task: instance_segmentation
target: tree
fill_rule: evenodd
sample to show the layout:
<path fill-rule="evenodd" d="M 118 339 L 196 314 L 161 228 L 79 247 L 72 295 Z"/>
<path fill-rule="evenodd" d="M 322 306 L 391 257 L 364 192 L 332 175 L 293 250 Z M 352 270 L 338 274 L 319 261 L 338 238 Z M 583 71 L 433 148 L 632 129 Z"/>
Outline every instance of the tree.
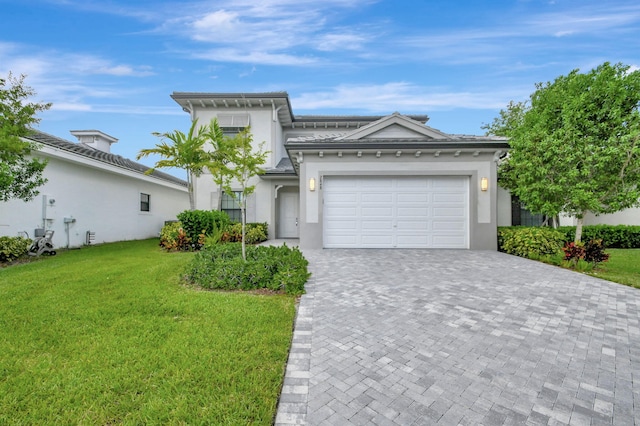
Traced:
<path fill-rule="evenodd" d="M 256 185 L 250 185 L 249 183 L 252 178 L 261 174 L 265 171 L 261 167 L 266 161 L 268 152 L 264 151 L 264 142 L 258 146 L 258 150 L 254 152 L 252 147 L 253 137 L 248 127 L 229 140 L 231 143 L 227 145 L 225 155 L 227 155 L 229 160 L 222 172 L 223 179 L 222 184 L 225 191 L 231 196 L 238 201 L 241 209 L 242 231 L 242 255 L 244 260 L 246 260 L 246 246 L 245 241 L 246 219 L 246 203 L 247 197 L 253 193 Z M 239 194 L 233 191 L 232 184 L 237 183 L 240 188 Z"/>
<path fill-rule="evenodd" d="M 51 103 L 36 103 L 26 101 L 35 95 L 35 91 L 24 83 L 25 76 L 23 75 L 16 79 L 10 72 L 7 78 L 0 78 L 0 201 L 7 201 L 14 198 L 26 201 L 33 199 L 40 192 L 36 189 L 48 181 L 43 176 L 43 171 L 47 163 L 46 160 L 31 157 L 32 151 L 38 149 L 38 144 L 22 139 L 30 134 L 32 125 L 41 121 L 35 116 L 38 112 L 47 110 L 51 107 Z"/>
<path fill-rule="evenodd" d="M 207 167 L 211 173 L 215 182 L 219 187 L 219 193 L 217 206 L 217 210 L 221 210 L 222 206 L 222 193 L 224 189 L 223 185 L 231 171 L 227 166 L 232 159 L 234 147 L 237 145 L 232 139 L 224 135 L 222 128 L 219 125 L 218 121 L 214 118 L 206 129 L 202 134 L 207 141 L 211 148 L 209 160 Z"/>
<path fill-rule="evenodd" d="M 193 183 L 193 179 L 199 177 L 210 160 L 209 152 L 205 151 L 204 146 L 207 140 L 203 135 L 207 133 L 207 126 L 197 127 L 197 119 L 192 122 L 191 127 L 186 135 L 182 132 L 178 130 L 166 133 L 152 132 L 153 135 L 159 137 L 163 141 L 154 148 L 140 150 L 136 158 L 139 159 L 152 155 L 159 155 L 162 159 L 156 162 L 155 166 L 147 171 L 148 174 L 153 172 L 157 168 L 180 168 L 185 170 L 187 175 L 189 201 L 191 210 L 195 210 L 195 203 Z"/>
<path fill-rule="evenodd" d="M 580 73 L 577 69 L 550 82 L 538 84 L 528 103 L 510 103 L 491 124 L 485 126 L 487 133 L 510 137 L 510 153 L 500 167 L 501 184 L 515 194 L 532 212 L 555 216 L 563 212 L 577 217 L 576 242 L 581 240 L 583 220 L 586 213 L 591 212 L 597 215 L 611 213 L 639 205 L 640 194 L 640 72 L 622 64 L 605 63 L 587 73 Z"/>

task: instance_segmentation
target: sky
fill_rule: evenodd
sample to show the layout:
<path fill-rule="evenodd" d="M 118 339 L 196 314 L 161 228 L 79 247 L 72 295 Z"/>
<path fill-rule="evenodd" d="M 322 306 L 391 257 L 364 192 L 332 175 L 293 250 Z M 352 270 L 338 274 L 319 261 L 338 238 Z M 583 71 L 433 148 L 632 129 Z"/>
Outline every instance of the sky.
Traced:
<path fill-rule="evenodd" d="M 171 92 L 288 92 L 294 115 L 386 115 L 397 111 L 404 114 L 428 114 L 428 125 L 447 133 L 484 135 L 483 125 L 491 122 L 510 101 L 526 101 L 539 82 L 548 82 L 577 68 L 586 72 L 607 61 L 640 68 L 640 3 L 636 0 L 439 0 L 204 0 L 200 1 L 118 0 L 0 0 L 0 76 L 26 74 L 25 82 L 38 93 L 33 100 L 53 103 L 51 109 L 40 114 L 39 130 L 75 142 L 70 130 L 98 129 L 120 140 L 111 147 L 114 153 L 133 160 L 140 149 L 153 147 L 159 140 L 152 132 L 188 131 L 190 118 L 170 97 Z M 153 166 L 154 158 L 140 161 Z"/>

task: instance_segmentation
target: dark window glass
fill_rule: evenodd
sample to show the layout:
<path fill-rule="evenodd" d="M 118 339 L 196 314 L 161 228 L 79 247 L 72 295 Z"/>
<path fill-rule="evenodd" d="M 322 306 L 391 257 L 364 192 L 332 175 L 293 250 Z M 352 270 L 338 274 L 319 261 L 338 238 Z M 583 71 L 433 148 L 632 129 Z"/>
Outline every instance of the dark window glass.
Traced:
<path fill-rule="evenodd" d="M 241 191 L 234 191 L 235 198 L 225 192 L 222 196 L 221 207 L 222 211 L 226 212 L 230 216 L 231 221 L 236 222 L 241 222 L 242 219 L 241 214 L 241 208 L 239 202 L 241 199 Z"/>
<path fill-rule="evenodd" d="M 512 195 L 512 226 L 542 226 L 545 220 L 545 216 L 541 214 L 534 214 L 527 209 L 515 195 Z"/>
<path fill-rule="evenodd" d="M 140 211 L 147 212 L 151 211 L 150 210 L 150 195 L 148 194 L 141 193 L 140 196 Z"/>

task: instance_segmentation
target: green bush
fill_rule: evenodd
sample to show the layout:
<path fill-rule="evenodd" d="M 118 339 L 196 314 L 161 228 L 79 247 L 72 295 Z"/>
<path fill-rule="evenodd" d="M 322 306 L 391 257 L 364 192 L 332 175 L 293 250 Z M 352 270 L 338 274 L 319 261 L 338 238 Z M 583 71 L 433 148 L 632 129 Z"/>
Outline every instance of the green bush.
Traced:
<path fill-rule="evenodd" d="M 245 242 L 248 244 L 256 244 L 268 240 L 268 227 L 267 223 L 247 223 L 245 227 Z M 242 223 L 234 223 L 227 228 L 222 237 L 222 242 L 241 242 L 242 234 Z"/>
<path fill-rule="evenodd" d="M 188 251 L 194 248 L 191 242 L 191 238 L 188 237 L 181 223 L 179 222 L 173 222 L 165 224 L 160 233 L 160 246 L 169 251 L 173 250 L 184 251 Z"/>
<path fill-rule="evenodd" d="M 182 212 L 177 216 L 186 234 L 191 241 L 192 242 L 197 242 L 202 238 L 201 235 L 209 236 L 221 229 L 226 229 L 230 224 L 229 216 L 224 211 L 206 210 L 188 210 Z"/>
<path fill-rule="evenodd" d="M 565 240 L 564 234 L 553 229 L 544 227 L 502 227 L 498 229 L 498 238 L 499 250 L 504 252 L 522 257 L 531 258 L 539 258 L 546 255 L 553 255 L 561 253 Z"/>
<path fill-rule="evenodd" d="M 583 227 L 582 241 L 602 240 L 604 245 L 609 248 L 640 248 L 640 226 L 615 225 L 588 225 Z M 576 227 L 570 226 L 563 226 L 556 229 L 565 235 L 565 241 L 570 242 L 575 240 L 575 233 Z"/>
<path fill-rule="evenodd" d="M 242 259 L 241 250 L 241 244 L 236 243 L 207 245 L 196 255 L 188 268 L 187 275 L 187 280 L 191 283 L 207 289 L 242 290 L 268 289 L 275 291 L 283 291 L 289 294 L 299 295 L 304 293 L 304 285 L 311 274 L 307 270 L 308 262 L 297 248 L 292 248 L 285 245 L 281 246 L 246 246 L 247 261 Z"/>
<path fill-rule="evenodd" d="M 27 238 L 21 237 L 14 237 L 2 236 L 0 239 L 0 262 L 10 262 L 24 255 L 28 252 L 29 248 L 32 243 L 32 240 Z"/>

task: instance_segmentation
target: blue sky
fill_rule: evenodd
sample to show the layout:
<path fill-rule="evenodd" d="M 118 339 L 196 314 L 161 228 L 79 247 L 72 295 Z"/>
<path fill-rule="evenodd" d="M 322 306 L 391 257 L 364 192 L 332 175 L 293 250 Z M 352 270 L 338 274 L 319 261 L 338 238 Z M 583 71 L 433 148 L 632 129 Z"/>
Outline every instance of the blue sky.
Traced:
<path fill-rule="evenodd" d="M 490 122 L 510 100 L 525 101 L 539 82 L 549 81 L 576 68 L 587 71 L 604 62 L 622 62 L 637 69 L 640 65 L 640 2 L 621 0 L 511 0 L 408 1 L 396 0 L 237 0 L 215 1 L 85 0 L 0 0 L 0 74 L 27 74 L 26 82 L 38 92 L 37 99 L 54 103 L 51 110 L 41 114 L 40 130 L 74 141 L 68 130 L 97 129 L 119 139 L 111 151 L 129 158 L 159 141 L 150 133 L 189 129 L 189 116 L 168 96 L 174 91 L 219 92 L 288 91 L 294 114 L 389 114 L 393 112 L 428 114 L 430 126 L 448 133 L 483 134 L 482 125 Z"/>

